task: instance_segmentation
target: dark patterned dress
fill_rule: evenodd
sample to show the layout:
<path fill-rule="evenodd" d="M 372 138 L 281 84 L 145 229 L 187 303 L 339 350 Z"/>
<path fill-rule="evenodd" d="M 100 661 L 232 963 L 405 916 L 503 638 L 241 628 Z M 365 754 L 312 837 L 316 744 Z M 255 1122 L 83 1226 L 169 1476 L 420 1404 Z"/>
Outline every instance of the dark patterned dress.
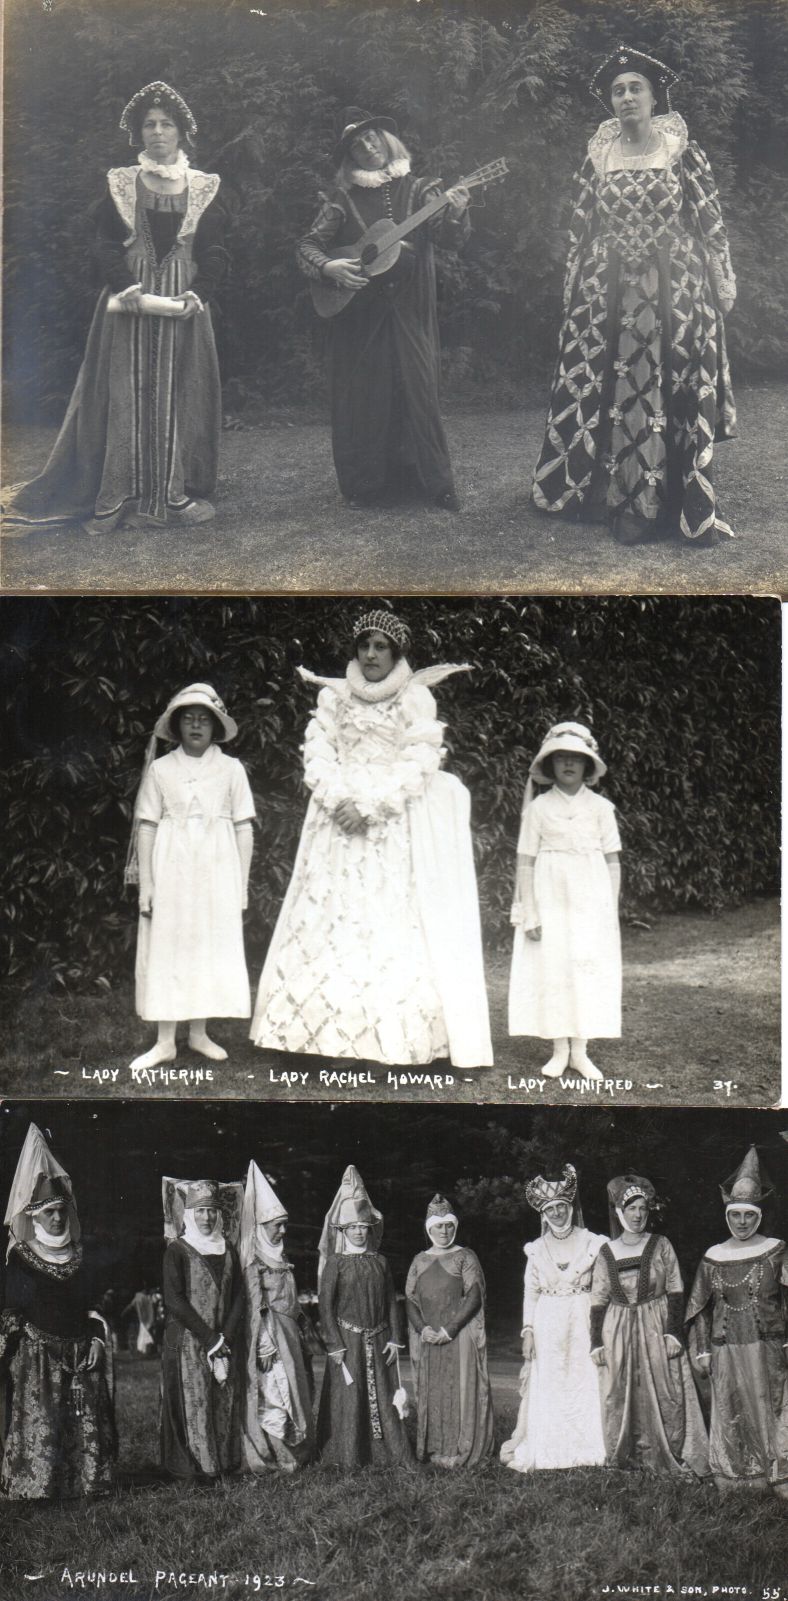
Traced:
<path fill-rule="evenodd" d="M 433 239 L 452 247 L 466 239 L 471 225 L 466 212 L 457 221 L 443 213 L 405 239 L 401 259 L 392 272 L 373 278 L 327 326 L 327 359 L 334 461 L 340 490 L 347 499 L 372 502 L 388 490 L 397 493 L 413 474 L 425 496 L 433 501 L 454 493 L 451 463 L 440 410 L 440 352 Z M 297 263 L 306 276 L 318 279 L 331 251 L 340 247 L 351 257 L 357 240 L 374 223 L 388 217 L 399 224 L 440 191 L 437 182 L 405 174 L 378 188 L 336 188 L 326 197 L 310 229 L 297 248 Z"/>
<path fill-rule="evenodd" d="M 722 306 L 733 303 L 735 284 L 714 178 L 704 153 L 687 136 L 682 119 L 676 113 L 654 119 L 659 149 L 639 165 L 616 166 L 616 121 L 603 124 L 589 144 L 589 154 L 577 179 L 564 293 L 564 317 L 544 441 L 534 475 L 533 498 L 538 507 L 597 521 L 607 517 L 623 539 L 676 530 L 687 539 L 708 542 L 732 532 L 717 511 L 712 474 L 713 445 L 735 434 L 735 410 L 726 351 Z"/>
<path fill-rule="evenodd" d="M 221 413 L 219 370 L 208 301 L 226 272 L 227 215 L 217 197 L 219 178 L 193 170 L 181 195 L 160 195 L 146 188 L 137 167 L 111 169 L 107 194 L 95 209 L 92 254 L 106 286 L 99 299 L 88 336 L 85 355 L 59 436 L 43 472 L 15 493 L 8 520 L 39 525 L 83 520 L 93 533 L 115 528 L 129 512 L 148 519 L 153 526 L 188 517 L 190 500 L 210 498 L 216 486 Z M 107 311 L 109 296 L 139 282 L 143 292 L 178 298 L 191 287 L 206 307 L 188 320 Z"/>
<path fill-rule="evenodd" d="M 240 1336 L 243 1313 L 243 1286 L 237 1256 L 229 1242 L 223 1255 L 202 1255 L 180 1238 L 169 1245 L 164 1257 L 163 1280 L 166 1322 L 162 1352 L 160 1449 L 162 1466 L 177 1479 L 211 1478 L 238 1470 L 241 1461 Z M 213 1376 L 207 1354 L 222 1333 L 231 1348 L 237 1332 L 239 1349 L 233 1351 L 228 1381 L 221 1386 Z"/>
<path fill-rule="evenodd" d="M 426 1250 L 413 1259 L 406 1284 L 406 1304 L 411 1333 L 411 1357 L 416 1378 L 417 1414 L 417 1457 L 448 1467 L 459 1467 L 478 1462 L 491 1454 L 493 1445 L 493 1409 L 487 1366 L 484 1302 L 485 1284 L 481 1266 L 474 1252 L 461 1246 L 437 1253 Z M 427 1326 L 437 1332 L 444 1327 L 450 1342 L 438 1345 L 422 1342 L 421 1331 Z"/>
<path fill-rule="evenodd" d="M 80 1246 L 69 1263 L 58 1267 L 43 1261 L 27 1244 L 16 1244 L 10 1255 L 6 1285 L 5 1308 L 0 1317 L 0 1410 L 5 1406 L 7 1422 L 0 1478 L 0 1488 L 6 1496 L 23 1499 L 65 1499 L 107 1491 L 111 1485 L 117 1443 L 111 1390 L 111 1351 L 105 1346 L 103 1356 L 91 1371 L 85 1367 L 93 1338 L 106 1339 L 105 1321 L 91 1309 L 91 1293 Z"/>
<path fill-rule="evenodd" d="M 687 1307 L 691 1353 L 711 1355 L 710 1465 L 716 1479 L 732 1485 L 756 1481 L 775 1487 L 788 1496 L 788 1249 L 782 1240 L 773 1239 L 743 1255 L 728 1256 L 718 1247 L 711 1248 L 699 1265 Z"/>
<path fill-rule="evenodd" d="M 344 1362 L 353 1383 L 348 1384 L 342 1370 L 329 1358 L 326 1364 L 317 1425 L 317 1448 L 321 1459 L 349 1469 L 370 1464 L 380 1466 L 412 1460 L 411 1447 L 392 1397 L 397 1386 L 396 1366 L 387 1366 L 383 1352 L 388 1341 L 400 1342 L 400 1317 L 391 1274 L 386 1260 L 379 1253 L 369 1251 L 362 1254 L 334 1255 L 327 1260 L 319 1290 L 320 1319 L 328 1352 L 344 1349 Z"/>

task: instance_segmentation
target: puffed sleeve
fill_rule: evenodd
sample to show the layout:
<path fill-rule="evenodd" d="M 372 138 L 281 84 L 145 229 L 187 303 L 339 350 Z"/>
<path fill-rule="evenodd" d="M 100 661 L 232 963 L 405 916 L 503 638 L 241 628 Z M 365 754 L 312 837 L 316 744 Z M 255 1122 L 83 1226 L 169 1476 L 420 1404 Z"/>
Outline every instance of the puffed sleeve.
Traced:
<path fill-rule="evenodd" d="M 569 241 L 564 281 L 563 298 L 564 311 L 568 312 L 573 302 L 577 273 L 587 242 L 592 235 L 595 215 L 596 195 L 596 176 L 592 160 L 587 156 L 580 170 L 573 176 L 572 212 L 569 226 Z"/>
<path fill-rule="evenodd" d="M 226 276 L 230 263 L 230 256 L 225 244 L 229 229 L 229 216 L 221 199 L 216 195 L 200 216 L 195 233 L 192 250 L 196 273 L 190 287 L 203 303 L 207 304 Z"/>
<path fill-rule="evenodd" d="M 728 238 L 722 215 L 718 193 L 711 167 L 705 154 L 695 141 L 690 141 L 682 159 L 685 201 L 693 229 L 705 249 L 710 276 L 722 312 L 730 310 L 736 300 L 736 281 L 732 267 Z"/>
<path fill-rule="evenodd" d="M 296 245 L 296 262 L 303 275 L 313 279 L 321 279 L 323 267 L 330 258 L 329 253 L 334 240 L 345 218 L 345 212 L 338 195 L 329 196 L 320 193 L 321 206 L 308 232 Z"/>
<path fill-rule="evenodd" d="M 330 687 L 324 687 L 320 692 L 315 710 L 307 727 L 303 752 L 305 783 L 321 806 L 333 813 L 342 800 L 349 798 L 349 791 L 343 775 L 339 757 L 337 725 L 337 694 Z"/>
<path fill-rule="evenodd" d="M 517 854 L 527 856 L 534 857 L 538 855 L 541 835 L 539 802 L 537 797 L 523 810 L 517 845 Z"/>
<path fill-rule="evenodd" d="M 91 252 L 103 282 L 114 293 L 118 293 L 129 287 L 137 281 L 125 261 L 127 231 L 107 188 L 103 197 L 92 209 L 89 215 L 93 228 Z"/>
<path fill-rule="evenodd" d="M 538 1266 L 528 1246 L 525 1246 L 526 1266 L 524 1280 L 524 1291 L 522 1325 L 523 1329 L 533 1327 L 538 1298 L 541 1291 L 541 1286 Z"/>
<path fill-rule="evenodd" d="M 135 821 L 140 822 L 150 822 L 156 824 L 160 821 L 163 813 L 163 795 L 155 761 L 149 768 L 140 785 L 135 805 Z"/>
<path fill-rule="evenodd" d="M 605 855 L 621 851 L 621 841 L 616 816 L 615 808 L 611 802 L 603 797 L 597 797 L 599 802 L 598 819 L 600 846 Z"/>
<path fill-rule="evenodd" d="M 254 800 L 245 768 L 238 758 L 232 758 L 232 771 L 230 781 L 230 796 L 232 819 L 235 823 L 254 820 L 256 816 Z"/>

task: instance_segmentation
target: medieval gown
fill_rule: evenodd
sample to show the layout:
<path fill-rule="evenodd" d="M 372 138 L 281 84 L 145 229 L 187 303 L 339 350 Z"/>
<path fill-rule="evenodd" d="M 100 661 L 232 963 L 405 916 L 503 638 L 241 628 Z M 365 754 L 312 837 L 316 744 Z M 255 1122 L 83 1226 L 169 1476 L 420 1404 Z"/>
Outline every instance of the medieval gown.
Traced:
<path fill-rule="evenodd" d="M 686 1313 L 692 1354 L 711 1354 L 710 1467 L 716 1478 L 735 1482 L 756 1479 L 788 1489 L 788 1276 L 788 1250 L 782 1240 L 770 1239 L 756 1249 L 743 1247 L 733 1255 L 712 1246 L 698 1267 Z"/>
<path fill-rule="evenodd" d="M 92 533 L 117 528 L 127 513 L 143 516 L 154 526 L 176 519 L 192 498 L 209 499 L 216 486 L 221 416 L 219 371 L 208 300 L 225 274 L 227 217 L 217 196 L 219 177 L 189 169 L 186 189 L 179 195 L 157 195 L 144 186 L 139 167 L 110 169 L 107 194 L 94 211 L 93 256 L 104 282 L 89 331 L 84 357 L 58 438 L 43 472 L 15 493 L 8 520 L 41 525 L 84 520 Z M 143 292 L 177 298 L 192 288 L 206 308 L 188 319 L 107 311 L 109 297 L 139 281 Z"/>
<path fill-rule="evenodd" d="M 730 304 L 736 292 L 714 176 L 703 151 L 688 138 L 684 121 L 676 112 L 653 118 L 658 147 L 654 154 L 618 159 L 616 118 L 603 123 L 589 143 L 589 152 L 577 179 L 564 290 L 564 316 L 543 447 L 534 473 L 533 498 L 539 508 L 593 519 L 599 514 L 641 526 L 676 525 L 688 540 L 732 532 L 718 514 L 712 476 L 713 443 L 735 434 L 735 418 L 720 298 Z"/>
<path fill-rule="evenodd" d="M 283 1258 L 280 1264 L 255 1260 L 244 1271 L 247 1325 L 245 1409 L 243 1436 L 246 1464 L 256 1473 L 276 1465 L 290 1471 L 310 1457 L 313 1443 L 312 1414 L 313 1392 L 311 1360 L 302 1329 L 302 1315 L 292 1265 Z M 258 1354 L 276 1352 L 272 1365 L 264 1372 L 258 1366 Z"/>
<path fill-rule="evenodd" d="M 591 1286 L 594 1264 L 605 1237 L 576 1226 L 567 1240 L 554 1240 L 554 1257 L 546 1244 L 547 1234 L 525 1246 L 527 1262 L 524 1287 L 523 1326 L 533 1330 L 534 1356 L 522 1369 L 522 1400 L 514 1436 L 502 1447 L 501 1460 L 511 1469 L 523 1473 L 544 1469 L 563 1469 L 604 1463 L 605 1457 L 597 1370 L 591 1358 L 589 1344 Z"/>
<path fill-rule="evenodd" d="M 381 682 L 367 685 L 357 662 L 350 662 L 346 680 L 324 681 L 304 742 L 304 774 L 311 796 L 290 884 L 263 967 L 251 1031 L 255 1045 L 271 1049 L 408 1065 L 450 1056 L 454 1065 L 483 1066 L 492 1061 L 467 790 L 456 777 L 440 772 L 443 726 L 437 719 L 434 697 L 421 679 L 439 668 L 414 675 L 403 658 Z M 335 815 L 341 800 L 351 798 L 367 822 L 363 833 L 343 831 Z"/>
<path fill-rule="evenodd" d="M 241 1458 L 241 1432 L 238 1352 L 233 1348 L 228 1381 L 220 1385 L 213 1376 L 207 1356 L 221 1334 L 232 1348 L 235 1335 L 241 1329 L 243 1314 L 243 1286 L 237 1255 L 229 1241 L 222 1254 L 202 1254 L 180 1238 L 169 1244 L 164 1256 L 163 1281 L 166 1321 L 162 1350 L 160 1444 L 162 1466 L 176 1479 L 212 1478 L 239 1469 Z"/>
<path fill-rule="evenodd" d="M 440 411 L 440 354 L 433 238 L 451 247 L 465 240 L 471 226 L 466 212 L 456 221 L 444 213 L 418 229 L 406 239 L 400 261 L 391 273 L 373 277 L 327 325 L 327 353 L 334 461 L 341 493 L 350 500 L 374 500 L 384 490 L 401 488 L 404 469 L 414 471 L 426 498 L 438 500 L 454 490 L 448 447 Z M 298 264 L 306 276 L 318 279 L 331 251 L 341 248 L 350 257 L 356 242 L 371 225 L 387 217 L 400 224 L 439 192 L 439 183 L 407 173 L 378 188 L 334 187 L 296 251 Z"/>
<path fill-rule="evenodd" d="M 0 1476 L 0 1490 L 9 1497 L 24 1499 L 63 1499 L 107 1491 L 111 1486 L 117 1445 L 111 1384 L 111 1349 L 107 1326 L 93 1304 L 81 1247 L 76 1247 L 71 1260 L 63 1265 L 46 1262 L 25 1242 L 16 1242 L 9 1257 L 4 1310 L 0 1316 L 0 1408 L 5 1387 L 8 1417 Z M 105 1342 L 104 1355 L 91 1371 L 84 1367 L 94 1336 Z M 4 1433 L 0 1416 L 0 1442 Z"/>
<path fill-rule="evenodd" d="M 708 1437 L 686 1352 L 669 1359 L 666 1335 L 677 1335 L 681 1319 L 673 1320 L 672 1307 L 683 1290 L 680 1269 L 670 1242 L 662 1236 L 650 1233 L 639 1255 L 618 1256 L 608 1242 L 601 1247 L 594 1267 L 591 1296 L 593 1330 L 595 1310 L 604 1311 L 601 1339 L 606 1364 L 598 1368 L 607 1466 L 643 1470 L 674 1476 L 708 1475 Z"/>
<path fill-rule="evenodd" d="M 391 1273 L 386 1259 L 376 1251 L 329 1256 L 319 1286 L 319 1312 L 327 1352 L 344 1349 L 343 1361 L 352 1381 L 349 1385 L 340 1367 L 327 1358 L 317 1422 L 317 1448 L 320 1459 L 349 1469 L 366 1465 L 383 1466 L 412 1460 L 411 1446 L 392 1398 L 398 1383 L 396 1365 L 388 1365 L 383 1353 L 388 1342 L 401 1343 L 400 1314 Z"/>
<path fill-rule="evenodd" d="M 487 1364 L 484 1307 L 485 1282 L 476 1253 L 464 1247 L 454 1246 L 439 1252 L 425 1250 L 417 1255 L 409 1270 L 405 1292 L 417 1405 L 417 1456 L 421 1460 L 439 1461 L 441 1465 L 457 1467 L 475 1463 L 490 1455 L 493 1445 L 493 1410 Z M 426 1325 L 437 1332 L 444 1327 L 450 1342 L 439 1345 L 421 1342 L 421 1331 Z"/>

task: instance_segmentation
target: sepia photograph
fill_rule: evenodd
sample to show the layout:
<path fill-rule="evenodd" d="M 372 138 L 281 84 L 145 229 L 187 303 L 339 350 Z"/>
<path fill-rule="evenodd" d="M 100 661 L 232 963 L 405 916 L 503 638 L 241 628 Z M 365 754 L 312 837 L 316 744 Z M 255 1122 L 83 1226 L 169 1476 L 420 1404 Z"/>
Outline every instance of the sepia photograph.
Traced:
<path fill-rule="evenodd" d="M 743 1111 L 367 1107 L 195 1105 L 15 1101 L 0 1106 L 1 1199 L 6 1223 L 0 1344 L 4 1542 L 0 1578 L 2 1601 L 34 1596 L 241 1597 L 272 1588 L 329 1601 L 445 1597 L 458 1601 L 599 1601 L 606 1596 L 784 1596 L 788 1478 L 788 1152 L 784 1113 Z"/>
<path fill-rule="evenodd" d="M 209 599 L 87 599 L 7 599 L 2 603 L 5 1017 L 0 1083 L 5 1094 L 362 1098 L 772 1106 L 780 1097 L 780 604 L 744 598 Z"/>
<path fill-rule="evenodd" d="M 6 10 L 4 587 L 11 592 L 496 592 L 783 593 L 787 587 L 782 452 L 786 412 L 786 79 L 788 6 L 781 0 L 295 0 L 256 7 L 234 0 L 9 0 Z"/>

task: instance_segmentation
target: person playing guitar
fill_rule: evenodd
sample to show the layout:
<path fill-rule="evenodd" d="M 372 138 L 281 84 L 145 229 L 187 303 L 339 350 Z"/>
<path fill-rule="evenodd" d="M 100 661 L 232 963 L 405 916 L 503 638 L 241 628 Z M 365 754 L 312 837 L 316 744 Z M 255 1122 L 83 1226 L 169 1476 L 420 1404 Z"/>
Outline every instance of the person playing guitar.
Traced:
<path fill-rule="evenodd" d="M 297 246 L 297 263 L 314 287 L 316 304 L 328 321 L 327 352 L 334 460 L 340 491 L 350 504 L 360 506 L 385 503 L 415 495 L 447 511 L 459 510 L 440 406 L 440 359 L 433 239 L 451 247 L 464 243 L 469 234 L 468 191 L 461 183 L 443 194 L 437 181 L 412 176 L 409 156 L 393 120 L 350 107 L 344 115 L 342 133 L 334 153 L 338 181 L 325 197 L 312 226 Z M 433 214 L 415 226 L 390 254 L 397 258 L 387 271 L 371 263 L 377 246 L 358 247 L 375 224 L 401 225 L 432 201 L 437 202 Z M 332 288 L 342 309 L 334 315 Z"/>

